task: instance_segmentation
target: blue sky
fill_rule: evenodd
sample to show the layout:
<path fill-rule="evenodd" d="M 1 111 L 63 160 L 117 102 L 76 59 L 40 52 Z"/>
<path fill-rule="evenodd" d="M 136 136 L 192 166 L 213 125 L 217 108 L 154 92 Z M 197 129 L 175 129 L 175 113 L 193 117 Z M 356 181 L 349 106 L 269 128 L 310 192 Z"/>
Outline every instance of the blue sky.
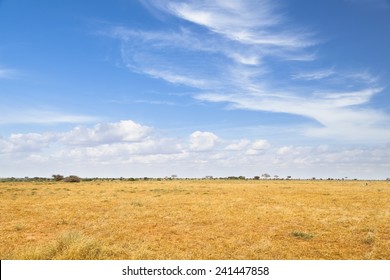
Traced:
<path fill-rule="evenodd" d="M 291 176 L 298 178 L 359 178 L 382 179 L 390 176 L 390 72 L 390 1 L 383 0 L 273 1 L 263 0 L 229 1 L 216 0 L 182 1 L 174 0 L 50 1 L 2 0 L 0 8 L 0 177 L 49 176 L 56 173 L 95 177 L 162 177 L 176 174 L 180 177 L 227 176 L 254 176 L 268 173 L 282 177 Z"/>

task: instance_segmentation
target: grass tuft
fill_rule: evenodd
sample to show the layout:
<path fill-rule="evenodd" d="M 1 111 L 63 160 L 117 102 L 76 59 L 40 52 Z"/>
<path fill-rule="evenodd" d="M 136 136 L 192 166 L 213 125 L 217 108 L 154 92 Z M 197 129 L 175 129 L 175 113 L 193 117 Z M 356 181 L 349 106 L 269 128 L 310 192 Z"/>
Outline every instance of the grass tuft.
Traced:
<path fill-rule="evenodd" d="M 58 225 L 67 225 L 70 223 L 68 221 L 63 218 L 56 223 Z"/>
<path fill-rule="evenodd" d="M 16 224 L 15 226 L 15 230 L 18 231 L 20 231 L 24 229 L 25 227 L 25 225 L 21 224 Z"/>
<path fill-rule="evenodd" d="M 290 234 L 294 237 L 305 240 L 309 240 L 313 238 L 314 236 L 314 235 L 307 233 L 298 231 L 294 231 Z"/>
<path fill-rule="evenodd" d="M 140 202 L 134 201 L 136 202 L 132 202 L 131 205 L 135 207 L 141 207 L 144 205 Z"/>
<path fill-rule="evenodd" d="M 369 229 L 367 235 L 365 239 L 364 237 L 363 243 L 367 245 L 374 245 L 375 241 L 376 241 L 375 230 L 371 229 Z"/>

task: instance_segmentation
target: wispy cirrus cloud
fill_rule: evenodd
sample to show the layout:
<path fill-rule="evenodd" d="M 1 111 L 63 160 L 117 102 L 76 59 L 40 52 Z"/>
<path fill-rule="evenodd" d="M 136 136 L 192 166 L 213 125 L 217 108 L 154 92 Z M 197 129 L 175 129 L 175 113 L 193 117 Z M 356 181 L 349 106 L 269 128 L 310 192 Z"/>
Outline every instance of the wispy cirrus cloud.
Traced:
<path fill-rule="evenodd" d="M 0 116 L 0 124 L 48 124 L 71 123 L 87 123 L 97 121 L 99 117 L 77 114 L 71 114 L 45 108 L 38 108 L 38 107 L 34 109 L 22 107 L 16 108 L 12 108 L 0 106 L 2 112 Z"/>
<path fill-rule="evenodd" d="M 203 26 L 212 31 L 222 35 L 230 40 L 249 45 L 258 45 L 278 47 L 297 48 L 301 48 L 312 44 L 302 33 L 298 34 L 285 29 L 278 29 L 281 24 L 283 24 L 284 17 L 277 13 L 277 6 L 275 2 L 267 1 L 236 1 L 232 3 L 225 1 L 213 0 L 215 1 L 188 1 L 184 3 L 181 1 L 166 1 L 165 10 L 178 17 L 196 24 Z"/>
<path fill-rule="evenodd" d="M 317 68 L 313 65 L 321 56 L 313 49 L 320 42 L 309 28 L 292 24 L 275 1 L 262 0 L 232 1 L 180 1 L 172 0 L 144 1 L 148 6 L 182 21 L 182 25 L 175 30 L 165 31 L 156 31 L 136 30 L 122 26 L 110 28 L 105 34 L 120 40 L 122 58 L 129 69 L 174 84 L 189 87 L 193 90 L 193 97 L 204 102 L 216 102 L 225 103 L 229 109 L 251 110 L 298 115 L 314 121 L 314 125 L 305 128 L 301 133 L 308 137 L 331 138 L 342 140 L 385 141 L 390 139 L 389 131 L 384 124 L 389 122 L 390 116 L 379 110 L 368 107 L 370 100 L 384 89 L 378 77 L 365 70 L 349 71 L 346 65 L 343 71 L 334 66 Z M 361 127 L 370 133 L 362 133 Z M 295 67 L 290 67 L 293 60 Z"/>
<path fill-rule="evenodd" d="M 144 69 L 143 72 L 155 78 L 161 79 L 173 84 L 179 84 L 196 88 L 209 88 L 212 82 L 209 80 L 198 78 L 188 76 L 173 72 L 168 71 L 166 70 L 148 69 Z"/>
<path fill-rule="evenodd" d="M 17 71 L 13 69 L 5 67 L 0 65 L 0 79 L 11 79 L 16 77 L 17 73 Z"/>
<path fill-rule="evenodd" d="M 211 94 L 207 93 L 198 95 L 196 98 L 210 102 L 225 102 L 229 104 L 231 108 L 282 113 L 286 113 L 304 116 L 317 122 L 318 126 L 310 126 L 306 127 L 301 131 L 304 135 L 312 137 L 327 138 L 352 141 L 388 141 L 390 138 L 390 132 L 385 125 L 390 121 L 389 116 L 377 110 L 365 108 L 355 108 L 354 106 L 365 104 L 371 97 L 382 90 L 381 88 L 373 88 L 354 92 L 330 93 L 324 93 L 320 95 L 312 95 L 308 97 L 290 94 L 271 95 L 266 92 L 263 94 L 248 94 L 244 95 L 232 94 Z"/>
<path fill-rule="evenodd" d="M 320 69 L 322 70 L 318 70 L 307 72 L 309 71 L 292 74 L 292 79 L 311 80 L 318 80 L 326 78 L 336 74 L 335 70 L 333 69 Z"/>

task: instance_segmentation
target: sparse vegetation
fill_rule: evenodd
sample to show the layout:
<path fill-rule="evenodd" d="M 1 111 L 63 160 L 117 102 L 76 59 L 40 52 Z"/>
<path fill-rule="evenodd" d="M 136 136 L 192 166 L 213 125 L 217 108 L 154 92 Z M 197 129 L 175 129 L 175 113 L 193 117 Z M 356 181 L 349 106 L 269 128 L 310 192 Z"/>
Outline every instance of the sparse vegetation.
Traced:
<path fill-rule="evenodd" d="M 15 224 L 15 229 L 16 231 L 20 231 L 24 229 L 26 227 L 22 224 L 17 224 L 16 226 Z"/>
<path fill-rule="evenodd" d="M 13 252 L 10 256 L 15 256 L 19 259 L 30 260 L 63 260 L 96 259 L 109 259 L 121 255 L 120 249 L 114 246 L 110 246 L 102 242 L 86 236 L 79 232 L 75 231 L 69 231 L 61 234 L 53 241 L 41 246 L 31 246 L 19 251 L 17 250 Z"/>
<path fill-rule="evenodd" d="M 7 259 L 386 259 L 390 259 L 390 184 L 385 181 L 370 181 L 368 185 L 364 182 L 351 180 L 322 180 L 310 181 L 288 180 L 179 180 L 135 180 L 117 180 L 81 181 L 76 188 L 69 187 L 66 182 L 49 180 L 44 182 L 0 182 L 1 201 L 0 208 L 0 259 Z"/>
<path fill-rule="evenodd" d="M 56 181 L 61 181 L 65 178 L 64 177 L 63 175 L 55 174 L 53 175 L 52 176 L 53 180 Z"/>
<path fill-rule="evenodd" d="M 308 233 L 297 231 L 293 231 L 292 233 L 292 237 L 293 236 L 300 239 L 308 240 L 314 237 L 313 236 L 313 235 Z"/>
<path fill-rule="evenodd" d="M 79 177 L 74 175 L 70 175 L 70 176 L 64 178 L 63 181 L 66 182 L 77 183 L 81 181 L 81 177 L 80 179 Z"/>

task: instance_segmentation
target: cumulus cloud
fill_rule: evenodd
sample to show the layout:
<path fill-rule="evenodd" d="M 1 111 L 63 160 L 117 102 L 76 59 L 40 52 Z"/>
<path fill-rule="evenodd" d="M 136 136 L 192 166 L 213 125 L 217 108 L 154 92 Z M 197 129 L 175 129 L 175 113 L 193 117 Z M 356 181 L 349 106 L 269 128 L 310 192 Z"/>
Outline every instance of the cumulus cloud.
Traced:
<path fill-rule="evenodd" d="M 247 139 L 240 139 L 242 140 L 234 141 L 234 142 L 227 145 L 225 149 L 228 150 L 236 151 L 240 151 L 247 147 L 250 143 L 251 142 Z"/>
<path fill-rule="evenodd" d="M 255 141 L 252 145 L 252 149 L 257 150 L 264 150 L 270 148 L 271 146 L 269 142 L 266 140 L 263 139 Z"/>
<path fill-rule="evenodd" d="M 190 135 L 189 142 L 189 144 L 190 150 L 195 151 L 206 151 L 210 150 L 215 147 L 219 140 L 218 136 L 210 132 L 206 132 L 196 131 Z"/>
<path fill-rule="evenodd" d="M 110 123 L 100 123 L 90 127 L 84 127 L 80 132 L 77 127 L 64 132 L 22 133 L 0 136 L 0 170 L 14 176 L 50 176 L 51 174 L 68 172 L 86 176 L 126 176 L 130 177 L 145 176 L 164 176 L 178 173 L 182 176 L 203 176 L 207 175 L 224 176 L 236 175 L 253 176 L 266 172 L 283 176 L 290 175 L 307 177 L 316 176 L 340 176 L 374 178 L 386 176 L 389 168 L 390 146 L 388 145 L 346 147 L 322 145 L 275 145 L 266 139 L 224 139 L 209 131 L 195 131 L 186 138 L 171 137 L 157 133 L 157 129 L 128 120 Z M 79 137 L 79 141 L 74 140 Z"/>
<path fill-rule="evenodd" d="M 246 152 L 247 155 L 257 155 L 262 153 L 266 150 L 271 147 L 271 145 L 267 140 L 261 139 L 262 140 L 257 140 L 253 142 L 250 148 Z"/>
<path fill-rule="evenodd" d="M 57 135 L 50 133 L 46 133 L 42 134 L 36 133 L 30 133 L 24 134 L 19 133 L 13 134 L 6 138 L 0 136 L 0 154 L 26 153 L 41 151 L 43 149 L 48 147 L 51 143 L 57 139 Z"/>
<path fill-rule="evenodd" d="M 292 146 L 285 146 L 278 148 L 276 153 L 278 154 L 276 155 L 284 155 L 289 154 L 292 150 L 293 149 Z"/>
<path fill-rule="evenodd" d="M 147 137 L 153 129 L 149 128 L 151 127 L 143 126 L 130 120 L 125 120 L 115 123 L 101 123 L 97 124 L 92 128 L 85 127 L 83 126 L 79 126 L 64 134 L 62 140 L 65 144 L 76 145 L 92 145 L 108 143 L 123 142 L 137 142 L 141 141 Z"/>

